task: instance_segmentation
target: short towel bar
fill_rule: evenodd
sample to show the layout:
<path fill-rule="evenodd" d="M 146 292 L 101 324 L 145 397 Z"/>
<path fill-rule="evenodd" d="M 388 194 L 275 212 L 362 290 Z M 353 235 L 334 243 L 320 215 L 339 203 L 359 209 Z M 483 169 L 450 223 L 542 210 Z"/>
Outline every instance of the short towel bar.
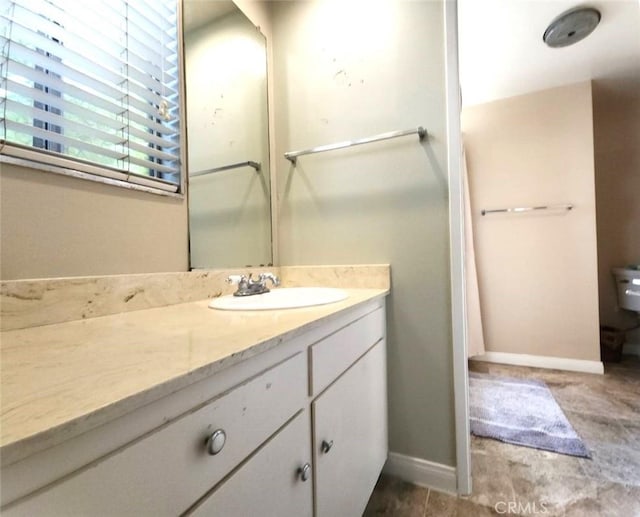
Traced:
<path fill-rule="evenodd" d="M 493 213 L 520 213 L 533 211 L 548 210 L 571 210 L 575 207 L 571 204 L 559 204 L 557 205 L 547 205 L 527 207 L 514 207 L 510 208 L 490 209 L 485 209 L 481 210 L 481 215 L 485 215 Z"/>
<path fill-rule="evenodd" d="M 258 173 L 261 169 L 261 164 L 257 162 L 251 161 L 244 161 L 246 162 L 241 162 L 218 167 L 210 169 L 204 170 L 189 174 L 189 177 L 193 177 L 206 175 L 219 172 L 228 170 L 247 166 L 254 168 Z"/>

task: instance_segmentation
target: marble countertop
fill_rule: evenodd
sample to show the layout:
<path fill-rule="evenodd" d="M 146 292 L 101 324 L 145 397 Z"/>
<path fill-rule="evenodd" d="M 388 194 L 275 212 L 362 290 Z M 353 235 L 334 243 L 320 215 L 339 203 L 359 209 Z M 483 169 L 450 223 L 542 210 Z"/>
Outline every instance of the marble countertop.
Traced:
<path fill-rule="evenodd" d="M 274 347 L 285 339 L 294 337 L 364 302 L 386 296 L 388 289 L 345 289 L 350 296 L 344 301 L 322 306 L 278 311 L 221 311 L 210 309 L 206 300 L 4 332 L 0 333 L 0 393 L 1 409 L 0 450 L 4 463 L 20 456 L 17 450 L 27 442 L 31 445 L 33 441 L 54 442 L 52 435 L 71 437 L 176 391 L 227 367 Z"/>

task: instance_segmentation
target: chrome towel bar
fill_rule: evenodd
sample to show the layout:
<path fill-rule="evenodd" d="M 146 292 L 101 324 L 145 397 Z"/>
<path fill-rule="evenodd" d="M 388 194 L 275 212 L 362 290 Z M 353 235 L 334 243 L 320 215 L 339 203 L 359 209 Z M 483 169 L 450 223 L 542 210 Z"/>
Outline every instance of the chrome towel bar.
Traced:
<path fill-rule="evenodd" d="M 550 210 L 565 210 L 570 211 L 575 207 L 571 204 L 559 204 L 557 205 L 548 205 L 528 207 L 514 207 L 510 208 L 490 209 L 485 209 L 481 210 L 481 215 L 485 215 L 493 213 L 520 213 L 533 211 Z"/>
<path fill-rule="evenodd" d="M 360 139 L 351 141 L 347 141 L 325 145 L 303 150 L 288 152 L 284 153 L 284 157 L 295 165 L 298 156 L 334 150 L 370 143 L 394 138 L 416 134 L 418 135 L 420 140 L 423 140 L 427 135 L 427 131 L 421 126 L 415 129 L 400 131 L 389 132 L 370 137 Z"/>
<path fill-rule="evenodd" d="M 245 161 L 218 167 L 210 169 L 204 170 L 189 174 L 189 177 L 193 177 L 206 175 L 219 172 L 228 170 L 247 166 L 254 168 L 258 173 L 261 169 L 261 164 L 257 162 L 251 161 Z"/>

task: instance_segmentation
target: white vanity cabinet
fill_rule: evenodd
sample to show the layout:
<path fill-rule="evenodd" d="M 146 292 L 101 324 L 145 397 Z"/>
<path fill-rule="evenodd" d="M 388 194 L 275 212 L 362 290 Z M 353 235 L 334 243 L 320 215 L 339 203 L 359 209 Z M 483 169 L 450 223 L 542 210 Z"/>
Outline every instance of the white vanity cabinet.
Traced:
<path fill-rule="evenodd" d="M 259 450 L 255 455 L 225 482 L 216 488 L 190 511 L 186 515 L 202 517 L 209 516 L 245 516 L 278 517 L 283 516 L 309 517 L 313 516 L 312 495 L 313 485 L 310 458 L 310 419 L 307 411 L 300 413 Z"/>
<path fill-rule="evenodd" d="M 380 341 L 360 359 L 340 378 L 312 403 L 314 427 L 314 459 L 316 482 L 316 513 L 318 517 L 361 516 L 387 457 L 386 361 L 384 341 Z"/>
<path fill-rule="evenodd" d="M 3 517 L 26 516 L 170 516 L 181 515 L 235 517 L 277 517 L 298 516 L 357 517 L 362 513 L 387 456 L 387 436 L 385 316 L 383 299 L 376 299 L 360 305 L 218 373 L 97 428 L 2 468 L 3 498 L 1 512 Z"/>
<path fill-rule="evenodd" d="M 79 472 L 28 498 L 22 503 L 2 510 L 2 516 L 64 516 L 68 515 L 87 516 L 126 516 L 130 515 L 171 516 L 181 514 L 213 486 L 221 480 L 305 405 L 305 398 L 301 395 L 306 385 L 306 356 L 302 352 L 252 378 L 182 416 L 83 468 Z M 216 430 L 224 434 L 224 443 L 218 442 L 219 453 L 210 455 L 208 439 Z M 162 412 L 164 408 L 161 400 L 156 411 Z M 69 454 L 73 454 L 73 444 L 69 443 Z"/>

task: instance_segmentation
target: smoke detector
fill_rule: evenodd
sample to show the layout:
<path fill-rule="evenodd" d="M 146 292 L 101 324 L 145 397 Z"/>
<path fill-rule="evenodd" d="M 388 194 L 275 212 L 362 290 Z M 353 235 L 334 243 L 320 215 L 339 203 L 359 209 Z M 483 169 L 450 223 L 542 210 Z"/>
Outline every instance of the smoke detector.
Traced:
<path fill-rule="evenodd" d="M 578 7 L 565 12 L 553 20 L 546 29 L 543 36 L 543 40 L 549 47 L 556 48 L 565 47 L 574 44 L 588 36 L 595 29 L 599 23 L 601 18 L 601 14 L 597 9 L 588 7 Z"/>

